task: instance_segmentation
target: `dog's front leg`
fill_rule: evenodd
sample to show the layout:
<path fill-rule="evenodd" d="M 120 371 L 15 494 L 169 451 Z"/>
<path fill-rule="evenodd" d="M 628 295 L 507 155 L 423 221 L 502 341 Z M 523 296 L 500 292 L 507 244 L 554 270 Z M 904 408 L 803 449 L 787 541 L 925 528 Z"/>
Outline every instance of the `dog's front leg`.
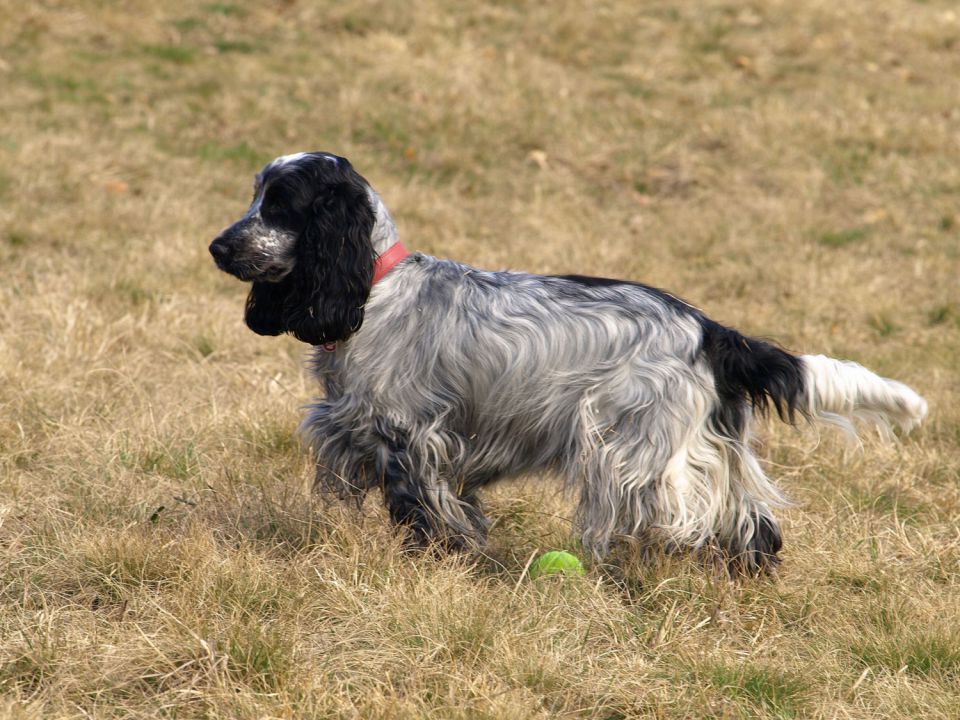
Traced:
<path fill-rule="evenodd" d="M 389 451 L 381 471 L 384 501 L 392 521 L 399 526 L 407 528 L 411 543 L 419 547 L 425 547 L 436 533 L 436 523 L 432 522 L 428 510 L 428 502 L 419 483 L 411 477 L 409 458 L 404 450 L 397 448 Z"/>
<path fill-rule="evenodd" d="M 408 529 L 415 544 L 421 546 L 437 543 L 447 548 L 456 550 L 476 548 L 483 544 L 486 534 L 486 522 L 474 496 L 460 497 L 454 488 L 449 452 L 457 443 L 439 433 L 405 433 L 392 433 L 391 442 L 385 443 L 380 461 L 384 500 L 393 522 Z M 397 435 L 402 435 L 405 440 L 397 441 Z"/>
<path fill-rule="evenodd" d="M 376 488 L 378 475 L 371 449 L 365 433 L 359 433 L 352 429 L 358 426 L 355 409 L 352 404 L 341 399 L 339 403 L 329 402 L 319 402 L 312 405 L 301 427 L 301 432 L 313 451 L 316 464 L 315 489 L 332 493 L 344 499 L 353 498 L 361 502 L 368 490 Z"/>

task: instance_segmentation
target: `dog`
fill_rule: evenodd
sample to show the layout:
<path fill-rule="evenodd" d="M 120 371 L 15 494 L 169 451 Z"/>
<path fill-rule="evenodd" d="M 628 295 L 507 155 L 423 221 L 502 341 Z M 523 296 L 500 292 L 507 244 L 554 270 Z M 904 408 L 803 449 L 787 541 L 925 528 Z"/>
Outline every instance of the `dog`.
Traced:
<path fill-rule="evenodd" d="M 245 306 L 245 324 L 261 336 L 288 333 L 313 346 L 312 368 L 326 395 L 309 407 L 301 429 L 316 457 L 316 487 L 358 500 L 379 487 L 393 523 L 406 528 L 411 542 L 455 548 L 482 548 L 489 528 L 476 493 L 499 480 L 531 471 L 555 471 L 580 495 L 575 517 L 583 545 L 595 561 L 603 560 L 616 540 L 629 539 L 652 552 L 719 548 L 732 566 L 750 574 L 774 570 L 783 539 L 773 512 L 786 499 L 760 467 L 750 447 L 751 418 L 769 407 L 788 423 L 802 416 L 851 427 L 854 418 L 912 430 L 927 414 L 927 402 L 906 385 L 878 376 L 859 365 L 819 355 L 796 355 L 722 325 L 671 293 L 635 282 L 573 275 L 543 276 L 517 272 L 492 272 L 406 250 L 380 197 L 345 158 L 320 151 L 278 157 L 257 174 L 251 208 L 217 237 L 208 248 L 220 269 L 252 284 Z"/>

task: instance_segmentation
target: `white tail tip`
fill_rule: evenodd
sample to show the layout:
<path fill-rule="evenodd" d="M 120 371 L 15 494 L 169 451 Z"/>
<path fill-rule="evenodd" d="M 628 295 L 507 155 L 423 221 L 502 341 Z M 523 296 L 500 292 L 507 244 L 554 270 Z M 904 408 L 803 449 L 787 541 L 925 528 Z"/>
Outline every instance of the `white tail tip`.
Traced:
<path fill-rule="evenodd" d="M 927 402 L 909 387 L 896 381 L 881 377 L 854 362 L 836 360 L 822 355 L 803 355 L 801 359 L 805 369 L 807 412 L 812 416 L 836 423 L 837 416 L 867 420 L 882 425 L 896 424 L 906 433 L 920 424 L 928 412 Z"/>

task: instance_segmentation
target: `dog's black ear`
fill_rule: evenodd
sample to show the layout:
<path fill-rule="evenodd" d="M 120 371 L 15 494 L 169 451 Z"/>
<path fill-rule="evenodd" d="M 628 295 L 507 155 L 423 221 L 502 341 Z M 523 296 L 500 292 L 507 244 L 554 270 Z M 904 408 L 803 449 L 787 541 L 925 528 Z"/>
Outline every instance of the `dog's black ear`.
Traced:
<path fill-rule="evenodd" d="M 316 345 L 346 339 L 362 325 L 365 304 L 372 284 L 375 256 L 371 240 L 375 217 L 363 182 L 358 176 L 325 187 L 312 204 L 311 215 L 297 248 L 297 263 L 291 275 L 293 291 L 286 301 L 287 312 L 286 327 L 301 341 Z"/>
<path fill-rule="evenodd" d="M 288 329 L 284 320 L 284 306 L 287 298 L 291 291 L 289 283 L 285 280 L 279 283 L 261 282 L 254 281 L 246 302 L 245 313 L 245 321 L 248 327 L 257 334 L 272 336 L 281 334 Z"/>

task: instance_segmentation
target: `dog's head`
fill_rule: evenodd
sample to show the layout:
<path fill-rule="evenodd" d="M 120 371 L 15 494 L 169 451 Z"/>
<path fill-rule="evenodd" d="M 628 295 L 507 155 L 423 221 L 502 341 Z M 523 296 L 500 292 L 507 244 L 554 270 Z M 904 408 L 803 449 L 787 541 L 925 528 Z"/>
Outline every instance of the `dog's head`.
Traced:
<path fill-rule="evenodd" d="M 219 268 L 253 285 L 246 303 L 245 322 L 255 333 L 275 336 L 290 331 L 301 341 L 315 345 L 346 339 L 360 327 L 373 276 L 375 256 L 371 235 L 378 217 L 371 201 L 377 197 L 345 158 L 316 152 L 283 156 L 269 163 L 255 178 L 253 200 L 246 214 L 226 229 L 211 244 L 209 250 Z"/>

